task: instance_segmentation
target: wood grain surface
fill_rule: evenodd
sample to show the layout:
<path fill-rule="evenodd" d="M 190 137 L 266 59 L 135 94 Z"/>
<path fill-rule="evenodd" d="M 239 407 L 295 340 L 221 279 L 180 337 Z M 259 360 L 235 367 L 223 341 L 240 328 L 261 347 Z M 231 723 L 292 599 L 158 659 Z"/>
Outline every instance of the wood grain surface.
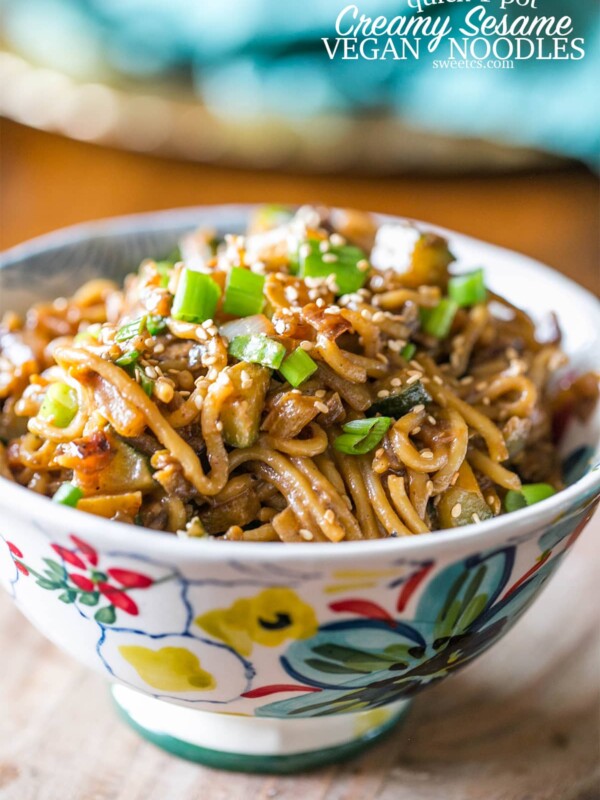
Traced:
<path fill-rule="evenodd" d="M 5 595 L 0 596 L 0 800 L 439 800 L 591 800 L 600 797 L 600 622 L 599 617 L 600 519 L 597 515 L 538 602 L 499 644 L 466 670 L 417 698 L 405 723 L 384 742 L 353 762 L 294 777 L 245 776 L 216 771 L 178 760 L 142 741 L 116 718 L 104 680 L 63 655 L 22 618 Z M 0 246 L 5 247 L 57 227 L 97 217 L 199 203 L 267 201 L 335 203 L 419 217 L 521 251 L 548 263 L 591 289 L 598 291 L 598 183 L 586 170 L 502 177 L 358 179 L 254 172 L 174 162 L 74 143 L 3 121 L 1 133 Z"/>

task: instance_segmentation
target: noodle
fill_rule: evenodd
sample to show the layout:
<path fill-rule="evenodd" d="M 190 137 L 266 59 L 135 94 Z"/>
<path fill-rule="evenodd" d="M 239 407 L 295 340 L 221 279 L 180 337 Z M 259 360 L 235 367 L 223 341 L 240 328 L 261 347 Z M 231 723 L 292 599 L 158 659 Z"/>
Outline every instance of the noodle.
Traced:
<path fill-rule="evenodd" d="M 418 535 L 506 513 L 508 492 L 519 492 L 526 482 L 547 482 L 555 490 L 561 489 L 552 414 L 587 414 L 598 399 L 597 379 L 583 375 L 552 398 L 549 387 L 555 370 L 565 363 L 558 330 L 546 344 L 537 340 L 534 323 L 525 312 L 475 282 L 484 279 L 473 272 L 473 287 L 457 300 L 452 295 L 451 257 L 444 239 L 417 235 L 413 251 L 397 253 L 405 272 L 373 268 L 368 258 L 377 251 L 379 234 L 372 218 L 356 213 L 339 229 L 339 212 L 321 208 L 302 211 L 286 222 L 219 241 L 198 274 L 179 261 L 145 261 L 122 289 L 100 277 L 81 286 L 71 297 L 35 304 L 24 318 L 8 312 L 0 324 L 0 437 L 0 475 L 52 498 L 65 485 L 81 511 L 188 537 L 216 536 L 231 542 L 336 542 Z M 435 309 L 450 296 L 453 316 L 441 324 Z"/>

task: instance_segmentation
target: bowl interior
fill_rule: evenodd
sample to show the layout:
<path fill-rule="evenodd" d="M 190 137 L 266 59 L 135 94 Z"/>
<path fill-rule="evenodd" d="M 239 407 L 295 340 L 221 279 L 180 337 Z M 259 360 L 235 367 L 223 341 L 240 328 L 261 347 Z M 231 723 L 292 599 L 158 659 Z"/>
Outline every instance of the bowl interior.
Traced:
<path fill-rule="evenodd" d="M 23 311 L 34 301 L 67 295 L 87 280 L 101 276 L 120 281 L 146 257 L 163 258 L 174 249 L 182 235 L 200 226 L 210 227 L 220 234 L 244 231 L 251 205 L 199 207 L 110 219 L 64 229 L 16 247 L 2 254 L 0 264 L 0 315 L 7 310 Z M 435 230 L 448 238 L 456 260 L 455 269 L 459 271 L 485 266 L 487 284 L 494 290 L 528 312 L 541 328 L 551 320 L 550 311 L 555 313 L 563 334 L 563 346 L 570 359 L 567 369 L 581 372 L 598 368 L 600 348 L 600 304 L 595 297 L 562 275 L 524 256 L 424 223 L 418 223 L 426 230 Z M 585 425 L 571 423 L 563 442 L 562 455 L 570 464 L 567 476 L 568 483 L 574 483 L 597 463 L 600 440 L 600 408 Z M 379 221 L 394 221 L 392 217 L 379 215 Z"/>

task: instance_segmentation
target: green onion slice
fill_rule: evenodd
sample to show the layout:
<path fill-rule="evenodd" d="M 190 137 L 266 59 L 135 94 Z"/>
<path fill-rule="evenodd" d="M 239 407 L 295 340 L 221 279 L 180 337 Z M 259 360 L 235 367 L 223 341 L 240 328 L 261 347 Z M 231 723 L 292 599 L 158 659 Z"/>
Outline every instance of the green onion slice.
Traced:
<path fill-rule="evenodd" d="M 147 331 L 152 336 L 156 336 L 165 333 L 167 329 L 167 322 L 165 317 L 158 315 L 151 314 L 146 317 L 145 322 Z"/>
<path fill-rule="evenodd" d="M 551 485 L 544 483 L 535 484 L 523 485 L 520 491 L 510 490 L 506 493 L 504 501 L 506 511 L 512 512 L 531 505 L 535 504 L 552 496 L 557 492 Z"/>
<path fill-rule="evenodd" d="M 217 283 L 208 275 L 187 268 L 182 270 L 177 289 L 173 302 L 171 314 L 174 319 L 196 323 L 200 323 L 213 318 L 221 292 Z"/>
<path fill-rule="evenodd" d="M 263 290 L 265 277 L 242 267 L 233 267 L 230 271 L 224 297 L 223 311 L 233 316 L 242 317 L 250 316 L 260 313 L 264 303 Z"/>
<path fill-rule="evenodd" d="M 162 261 L 156 261 L 156 267 L 158 272 L 161 277 L 160 286 L 162 288 L 167 288 L 169 283 L 173 268 L 174 264 L 173 262 L 166 260 Z"/>
<path fill-rule="evenodd" d="M 450 331 L 454 318 L 459 307 L 458 303 L 454 300 L 450 298 L 444 298 L 433 309 L 420 309 L 420 316 L 422 329 L 427 333 L 439 339 L 443 339 L 447 337 Z"/>
<path fill-rule="evenodd" d="M 53 501 L 66 506 L 76 507 L 77 503 L 83 496 L 83 491 L 78 487 L 68 482 L 66 482 L 61 484 L 57 491 L 55 493 L 52 498 Z"/>
<path fill-rule="evenodd" d="M 336 450 L 351 455 L 360 455 L 368 453 L 378 445 L 394 421 L 388 417 L 377 417 L 375 418 L 354 420 L 342 426 L 343 434 L 334 439 L 334 446 Z"/>
<path fill-rule="evenodd" d="M 141 355 L 140 351 L 134 349 L 127 352 L 115 360 L 115 364 L 122 367 L 130 366 L 136 363 L 139 359 Z"/>
<path fill-rule="evenodd" d="M 321 252 L 319 240 L 312 239 L 300 245 L 298 253 L 299 273 L 300 278 L 312 277 L 325 278 L 333 274 L 338 290 L 337 294 L 342 295 L 356 292 L 365 284 L 368 275 L 368 264 L 364 251 L 354 245 L 329 246 L 326 252 Z M 367 269 L 361 269 L 359 265 L 366 265 Z"/>
<path fill-rule="evenodd" d="M 99 323 L 93 323 L 83 330 L 77 333 L 74 338 L 74 342 L 77 343 L 89 341 L 89 340 L 98 341 L 102 325 Z"/>
<path fill-rule="evenodd" d="M 462 307 L 472 306 L 486 301 L 487 293 L 484 277 L 484 270 L 481 268 L 474 271 L 450 278 L 448 285 L 448 291 L 449 297 Z"/>
<path fill-rule="evenodd" d="M 145 328 L 146 322 L 146 317 L 142 316 L 122 326 L 116 333 L 115 338 L 116 342 L 126 341 L 137 336 L 142 334 Z"/>
<path fill-rule="evenodd" d="M 415 354 L 417 349 L 415 343 L 409 343 L 404 346 L 400 352 L 400 355 L 407 361 L 411 360 Z"/>
<path fill-rule="evenodd" d="M 155 382 L 146 375 L 142 367 L 137 364 L 134 367 L 134 376 L 146 394 L 150 397 L 152 396 Z"/>
<path fill-rule="evenodd" d="M 76 415 L 78 410 L 78 401 L 77 394 L 74 389 L 65 383 L 57 382 L 49 385 L 38 415 L 49 422 L 56 427 L 65 428 L 70 424 Z"/>
<path fill-rule="evenodd" d="M 294 387 L 298 387 L 317 370 L 318 366 L 303 348 L 298 348 L 284 359 L 279 370 L 285 379 Z"/>
<path fill-rule="evenodd" d="M 245 361 L 251 363 L 257 363 L 273 369 L 279 369 L 287 352 L 285 346 L 279 342 L 263 334 L 256 335 L 243 335 L 237 336 L 230 342 L 228 350 L 229 354 L 241 361 Z"/>

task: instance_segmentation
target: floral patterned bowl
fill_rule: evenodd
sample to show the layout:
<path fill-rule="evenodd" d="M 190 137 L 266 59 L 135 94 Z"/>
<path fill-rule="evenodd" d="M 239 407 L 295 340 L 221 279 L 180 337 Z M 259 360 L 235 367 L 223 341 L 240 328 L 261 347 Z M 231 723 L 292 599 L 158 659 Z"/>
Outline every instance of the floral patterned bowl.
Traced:
<path fill-rule="evenodd" d="M 498 640 L 531 604 L 590 518 L 600 495 L 600 470 L 594 470 L 600 421 L 597 417 L 584 428 L 570 426 L 565 454 L 571 486 L 551 499 L 508 516 L 451 531 L 398 539 L 333 545 L 263 544 L 184 540 L 115 523 L 61 506 L 0 478 L 0 580 L 26 616 L 52 641 L 108 678 L 119 711 L 143 736 L 182 756 L 225 768 L 259 771 L 291 771 L 353 755 L 395 725 L 413 695 L 463 667 Z M 145 255 L 168 253 L 183 232 L 203 223 L 224 231 L 242 229 L 249 208 L 229 207 L 192 209 L 98 222 L 49 235 L 4 253 L 0 275 L 0 310 L 25 308 L 33 299 L 63 295 L 87 278 L 101 274 L 119 279 Z M 565 346 L 576 369 L 596 368 L 600 344 L 600 306 L 594 297 L 563 277 L 524 257 L 446 231 L 460 266 L 486 265 L 489 283 L 540 319 L 548 308 L 555 308 L 565 333 Z"/>

